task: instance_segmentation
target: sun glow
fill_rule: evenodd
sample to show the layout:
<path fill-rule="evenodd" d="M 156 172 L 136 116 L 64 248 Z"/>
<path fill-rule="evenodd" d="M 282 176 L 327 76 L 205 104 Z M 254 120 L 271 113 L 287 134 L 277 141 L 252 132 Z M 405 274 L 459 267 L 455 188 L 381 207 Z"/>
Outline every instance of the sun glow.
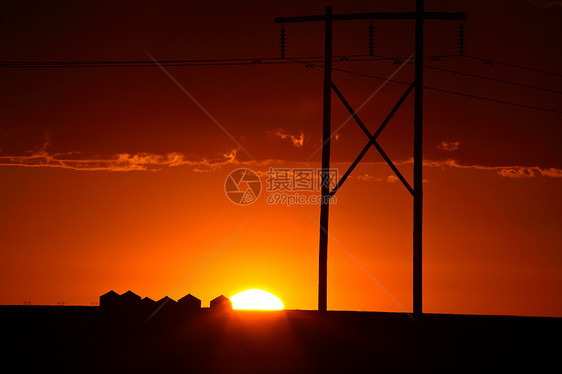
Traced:
<path fill-rule="evenodd" d="M 249 290 L 243 291 L 235 295 L 230 298 L 233 304 L 233 309 L 244 310 L 283 310 L 284 306 L 282 302 L 279 298 L 268 292 L 258 289 L 251 289 Z"/>

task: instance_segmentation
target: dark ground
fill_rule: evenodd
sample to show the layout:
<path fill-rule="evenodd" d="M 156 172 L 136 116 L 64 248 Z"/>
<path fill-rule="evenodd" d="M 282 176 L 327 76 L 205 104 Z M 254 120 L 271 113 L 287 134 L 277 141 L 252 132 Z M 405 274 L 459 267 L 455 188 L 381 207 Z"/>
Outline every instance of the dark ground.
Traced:
<path fill-rule="evenodd" d="M 329 312 L 323 317 L 312 311 L 251 312 L 238 311 L 222 313 L 205 309 L 191 316 L 158 315 L 148 322 L 129 316 L 111 315 L 96 307 L 39 306 L 0 306 L 2 345 L 2 372 L 124 372 L 261 373 L 347 373 L 378 372 L 385 373 L 408 372 L 562 372 L 562 318 L 448 315 L 428 314 L 416 322 L 403 313 Z"/>

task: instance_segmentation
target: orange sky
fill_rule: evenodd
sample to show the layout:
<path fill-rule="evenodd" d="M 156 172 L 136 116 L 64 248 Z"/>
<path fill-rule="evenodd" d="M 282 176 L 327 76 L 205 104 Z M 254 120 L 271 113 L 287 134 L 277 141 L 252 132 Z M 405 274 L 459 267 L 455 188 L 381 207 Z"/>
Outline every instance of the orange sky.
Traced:
<path fill-rule="evenodd" d="M 236 206 L 224 193 L 224 180 L 232 170 L 242 166 L 259 171 L 265 188 L 268 167 L 320 167 L 319 154 L 311 156 L 320 143 L 322 71 L 295 65 L 269 65 L 265 66 L 168 68 L 170 72 L 237 141 L 237 145 L 157 67 L 132 69 L 44 69 L 0 68 L 2 109 L 0 113 L 0 304 L 89 304 L 110 289 L 158 299 L 166 295 L 176 299 L 189 292 L 200 298 L 204 306 L 220 293 L 229 296 L 248 288 L 262 288 L 280 297 L 287 309 L 316 309 L 319 225 L 319 205 L 269 206 L 266 191 L 250 206 Z M 562 179 L 560 114 L 543 112 L 428 91 L 425 102 L 424 235 L 424 312 L 562 316 L 561 186 Z M 274 2 L 269 6 L 243 2 L 239 10 L 202 4 L 157 6 L 147 1 L 130 12 L 117 5 L 102 27 L 91 20 L 107 8 L 67 5 L 44 10 L 4 4 L 0 12 L 15 19 L 4 23 L 2 61 L 148 59 L 146 51 L 158 59 L 276 56 L 277 30 L 272 17 L 323 12 L 324 1 L 303 5 Z M 344 310 L 410 311 L 412 307 L 412 200 L 406 189 L 392 178 L 388 167 L 373 149 L 337 194 L 337 203 L 331 207 L 328 276 L 328 309 Z M 558 38 L 551 32 L 560 21 L 561 9 L 543 2 L 518 2 L 509 9 L 517 24 L 491 18 L 491 5 L 426 1 L 429 10 L 468 11 L 472 54 L 555 71 L 560 68 L 560 51 L 552 45 Z M 560 110 L 558 93 L 511 87 L 428 71 L 427 85 Z M 381 135 L 380 144 L 396 162 L 406 178 L 411 182 L 412 102 L 411 96 Z M 560 78 L 496 66 L 456 58 L 427 64 L 560 90 Z M 332 162 L 341 175 L 367 141 L 354 122 L 348 122 L 333 145 Z M 389 84 L 358 113 L 373 132 L 405 88 Z M 379 87 L 381 81 L 334 72 L 334 81 L 356 108 Z M 410 55 L 410 29 L 377 25 L 380 54 Z M 292 55 L 321 55 L 321 27 L 290 26 Z M 337 25 L 336 53 L 363 53 L 365 25 Z M 450 37 L 440 35 L 437 25 L 428 26 L 428 46 L 437 54 L 456 53 L 456 25 L 443 26 Z M 334 4 L 335 11 L 409 10 L 410 2 L 382 2 L 379 9 L 360 1 Z M 390 62 L 352 62 L 337 67 L 386 77 L 398 67 Z M 334 129 L 348 117 L 334 96 Z M 408 66 L 396 77 L 407 82 L 413 75 Z M 507 29 L 520 40 L 517 48 L 511 47 Z M 212 30 L 206 22 L 215 14 L 221 22 Z M 183 6 L 188 22 L 182 23 L 177 14 Z M 242 18 L 238 23 L 228 19 L 233 11 Z"/>
<path fill-rule="evenodd" d="M 3 167 L 3 191 L 13 199 L 3 202 L 2 218 L 4 258 L 2 262 L 2 302 L 19 304 L 27 300 L 37 304 L 53 304 L 59 301 L 75 304 L 88 304 L 110 288 L 122 292 L 131 289 L 144 296 L 159 298 L 166 294 L 178 298 L 189 292 L 207 302 L 219 294 L 232 295 L 247 288 L 263 288 L 281 297 L 287 308 L 314 309 L 316 304 L 318 220 L 318 206 L 268 206 L 263 196 L 253 205 L 241 207 L 231 203 L 224 194 L 223 182 L 230 167 L 207 173 L 196 173 L 182 167 L 158 172 L 91 172 L 43 168 Z M 502 178 L 490 170 L 427 167 L 425 191 L 424 284 L 425 312 L 537 315 L 560 315 L 562 308 L 559 296 L 561 289 L 559 238 L 560 202 L 555 196 L 560 181 L 543 177 L 519 179 Z M 351 254 L 407 309 L 411 309 L 411 205 L 407 191 L 396 182 L 358 180 L 352 177 L 337 195 L 337 203 L 331 210 L 331 235 Z M 329 305 L 330 309 L 401 311 L 400 307 L 332 240 L 329 247 Z M 356 175 L 389 176 L 386 165 L 365 164 Z M 250 219 L 180 290 L 176 290 L 234 231 Z"/>

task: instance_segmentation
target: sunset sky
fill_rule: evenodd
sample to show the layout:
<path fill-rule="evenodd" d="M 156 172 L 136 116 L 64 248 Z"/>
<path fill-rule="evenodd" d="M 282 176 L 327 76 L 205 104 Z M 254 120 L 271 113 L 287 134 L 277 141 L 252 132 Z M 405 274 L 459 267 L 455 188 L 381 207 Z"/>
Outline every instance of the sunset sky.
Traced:
<path fill-rule="evenodd" d="M 189 1 L 54 2 L 3 1 L 0 10 L 0 304 L 48 304 L 89 305 L 110 289 L 159 299 L 166 295 L 177 299 L 191 292 L 206 305 L 219 294 L 229 296 L 254 287 L 276 294 L 288 309 L 315 309 L 317 305 L 319 213 L 318 204 L 285 206 L 267 204 L 267 171 L 271 168 L 320 168 L 323 69 L 298 63 L 205 66 L 83 67 L 8 67 L 5 62 L 158 61 L 170 60 L 268 58 L 279 56 L 279 25 L 273 22 L 274 17 L 321 14 L 327 4 L 337 13 L 414 10 L 414 1 Z M 426 60 L 426 86 L 539 108 L 535 109 L 430 90 L 424 95 L 424 312 L 562 316 L 562 106 L 562 1 L 530 0 L 504 1 L 426 1 L 426 11 L 466 11 L 466 54 L 477 58 L 454 56 Z M 331 209 L 328 263 L 328 310 L 412 311 L 412 197 L 373 148 L 337 194 Z M 376 53 L 392 60 L 334 62 L 333 80 L 358 112 L 373 133 L 408 86 L 371 78 L 394 75 L 395 80 L 412 82 L 413 66 L 393 64 L 394 58 L 406 58 L 414 52 L 412 21 L 375 21 Z M 412 185 L 413 93 L 379 137 L 379 142 Z M 333 130 L 345 123 L 332 144 L 332 165 L 342 175 L 368 140 L 333 95 Z M 256 202 L 245 207 L 232 203 L 225 194 L 224 183 L 230 172 L 243 166 L 259 173 L 264 189 Z M 287 24 L 287 57 L 323 56 L 323 24 Z M 334 55 L 367 54 L 367 20 L 334 24 Z M 457 55 L 458 21 L 431 21 L 426 24 L 426 55 Z M 509 84 L 428 68 L 432 67 L 518 83 Z M 484 60 L 532 68 L 526 70 Z"/>

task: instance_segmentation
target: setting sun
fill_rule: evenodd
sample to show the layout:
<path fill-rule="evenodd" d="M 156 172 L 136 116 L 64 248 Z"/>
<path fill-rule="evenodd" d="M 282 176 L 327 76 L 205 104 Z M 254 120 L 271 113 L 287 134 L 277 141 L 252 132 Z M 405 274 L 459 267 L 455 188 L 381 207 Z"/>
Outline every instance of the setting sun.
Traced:
<path fill-rule="evenodd" d="M 284 305 L 280 299 L 271 293 L 257 289 L 252 289 L 243 291 L 235 295 L 230 298 L 233 304 L 233 309 L 246 310 L 284 310 Z"/>

